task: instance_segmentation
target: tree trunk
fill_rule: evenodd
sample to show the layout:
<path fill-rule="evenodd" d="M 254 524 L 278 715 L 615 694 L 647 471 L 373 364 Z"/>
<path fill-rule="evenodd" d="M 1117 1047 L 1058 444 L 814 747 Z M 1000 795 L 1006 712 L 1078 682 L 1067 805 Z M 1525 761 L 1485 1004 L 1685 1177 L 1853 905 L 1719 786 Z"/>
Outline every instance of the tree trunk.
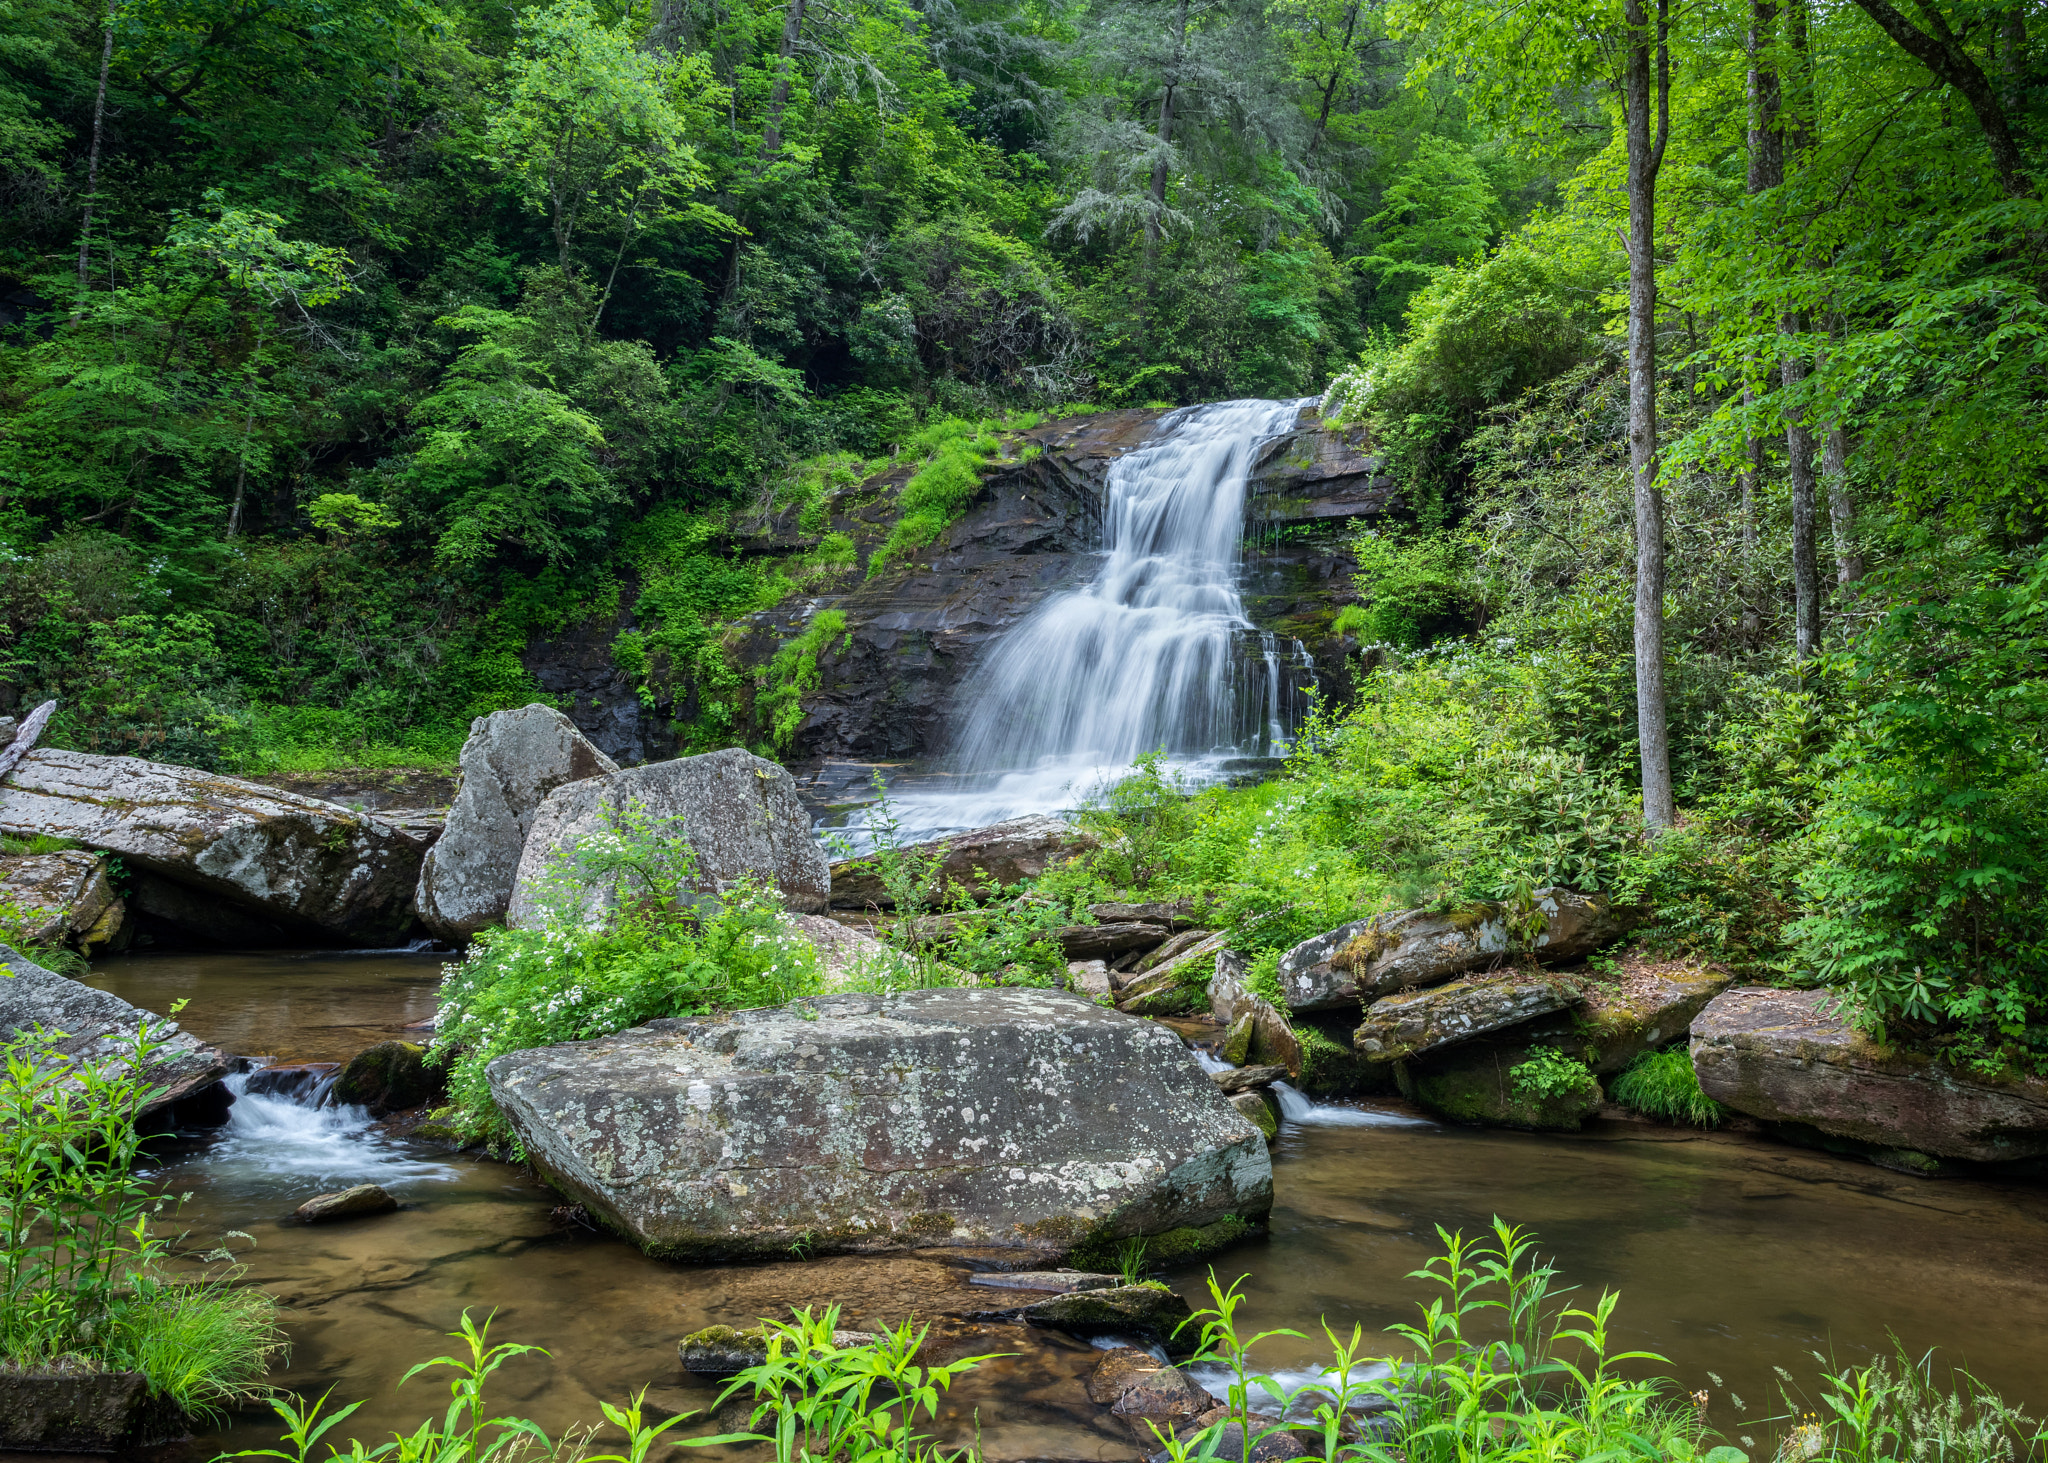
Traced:
<path fill-rule="evenodd" d="M 1662 497 L 1657 483 L 1655 186 L 1669 132 L 1668 0 L 1658 0 L 1654 38 L 1642 0 L 1625 0 L 1629 33 L 1624 81 L 1629 219 L 1628 420 L 1635 517 L 1636 573 L 1634 628 L 1638 726 L 1645 824 L 1652 829 L 1668 828 L 1675 820 L 1665 693 L 1663 604 L 1666 572 Z"/>
<path fill-rule="evenodd" d="M 1335 92 L 1344 72 L 1341 64 L 1332 71 L 1329 82 L 1323 89 L 1318 115 L 1311 141 L 1304 154 L 1304 160 L 1313 157 L 1325 135 L 1328 117 L 1333 104 Z M 1360 7 L 1357 2 L 1348 6 L 1343 46 L 1345 54 L 1349 55 Z"/>
<path fill-rule="evenodd" d="M 1798 340 L 1807 335 L 1809 323 L 1803 312 L 1793 310 L 1781 316 L 1781 330 L 1787 341 L 1780 377 L 1788 398 L 1785 411 L 1789 480 L 1792 502 L 1792 563 L 1795 610 L 1795 655 L 1803 662 L 1818 652 L 1820 641 L 1820 594 L 1817 561 L 1817 509 L 1814 436 L 1804 407 L 1792 398 L 1809 373 Z M 1788 48 L 1795 70 L 1787 117 L 1785 154 L 1788 167 L 1795 169 L 1812 146 L 1813 92 L 1805 0 L 1791 0 L 1786 9 Z"/>
<path fill-rule="evenodd" d="M 2031 196 L 2032 184 L 1999 93 L 1935 6 L 1918 7 L 1931 28 L 1923 32 L 1886 0 L 1853 0 L 1891 39 L 1968 102 L 1984 135 L 1996 177 L 2008 197 L 2017 199 Z"/>
<path fill-rule="evenodd" d="M 1146 248 L 1148 260 L 1155 251 L 1163 232 L 1161 220 L 1164 210 L 1169 171 L 1167 153 L 1171 143 L 1173 119 L 1173 107 L 1180 69 L 1184 61 L 1188 0 L 1180 0 L 1177 10 L 1173 65 L 1164 79 L 1157 129 L 1157 151 L 1150 177 L 1150 197 L 1153 207 L 1146 224 Z"/>
<path fill-rule="evenodd" d="M 88 178 L 77 261 L 77 277 L 82 291 L 88 281 L 90 234 L 97 187 L 97 171 L 102 145 L 105 106 L 114 40 L 115 2 L 109 0 L 103 30 L 103 44 L 94 109 L 89 156 Z"/>
<path fill-rule="evenodd" d="M 783 30 L 778 53 L 777 67 L 768 102 L 768 113 L 762 137 L 760 158 L 764 163 L 778 154 L 782 146 L 781 119 L 789 98 L 795 53 L 799 41 L 807 0 L 786 0 Z"/>
<path fill-rule="evenodd" d="M 1752 0 L 1751 19 L 1745 43 L 1749 62 L 1747 92 L 1749 112 L 1747 190 L 1751 195 L 1762 194 L 1782 181 L 1783 163 L 1782 134 L 1779 129 L 1781 90 L 1772 50 L 1777 17 L 1775 0 Z M 1744 644 L 1753 646 L 1762 630 L 1755 599 L 1757 591 L 1755 565 L 1759 545 L 1758 500 L 1764 455 L 1763 442 L 1745 426 L 1742 469 L 1739 475 L 1743 583 L 1741 628 Z M 1742 395 L 1745 417 L 1758 398 L 1751 376 L 1756 363 L 1753 356 L 1746 362 Z"/>
<path fill-rule="evenodd" d="M 1822 475 L 1826 483 L 1836 564 L 1838 586 L 1846 586 L 1861 578 L 1864 572 L 1864 563 L 1855 543 L 1855 512 L 1846 463 L 1847 451 L 1845 435 L 1839 426 L 1830 426 L 1822 439 Z"/>

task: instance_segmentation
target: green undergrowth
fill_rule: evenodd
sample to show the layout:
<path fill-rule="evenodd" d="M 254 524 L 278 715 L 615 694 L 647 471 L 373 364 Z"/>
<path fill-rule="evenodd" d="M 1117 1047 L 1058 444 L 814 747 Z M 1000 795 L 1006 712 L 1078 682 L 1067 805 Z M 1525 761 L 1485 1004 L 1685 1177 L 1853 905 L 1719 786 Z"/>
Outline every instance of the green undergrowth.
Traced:
<path fill-rule="evenodd" d="M 1612 1100 L 1648 1117 L 1683 1126 L 1714 1128 L 1727 1119 L 1728 1109 L 1702 1091 L 1688 1048 L 1683 1045 L 1641 1055 L 1609 1084 Z"/>
<path fill-rule="evenodd" d="M 820 675 L 818 665 L 820 655 L 829 648 L 834 637 L 845 636 L 838 647 L 842 652 L 851 642 L 845 614 L 837 609 L 820 610 L 801 634 L 780 646 L 759 677 L 760 692 L 756 701 L 757 714 L 766 724 L 771 744 L 777 751 L 786 750 L 805 718 L 802 696 L 818 686 Z"/>

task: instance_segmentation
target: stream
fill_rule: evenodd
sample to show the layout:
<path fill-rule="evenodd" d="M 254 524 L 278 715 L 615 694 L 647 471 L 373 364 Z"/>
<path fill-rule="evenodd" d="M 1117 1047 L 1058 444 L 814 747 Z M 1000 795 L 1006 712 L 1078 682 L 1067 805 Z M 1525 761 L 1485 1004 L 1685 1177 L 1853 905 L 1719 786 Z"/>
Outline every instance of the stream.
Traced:
<path fill-rule="evenodd" d="M 2038 1187 L 1917 1178 L 1761 1139 L 1604 1122 L 1579 1135 L 1531 1135 L 1443 1126 L 1393 1104 L 1332 1108 L 1286 1093 L 1288 1118 L 1273 1151 L 1277 1202 L 1269 1234 L 1219 1257 L 1219 1275 L 1247 1274 L 1249 1325 L 1315 1330 L 1316 1317 L 1382 1334 L 1430 1293 L 1407 1276 L 1437 1250 L 1436 1226 L 1478 1232 L 1497 1214 L 1533 1229 L 1583 1303 L 1619 1288 L 1614 1348 L 1660 1352 L 1685 1388 L 1713 1391 L 1713 1424 L 1738 1435 L 1742 1418 L 1775 1414 L 1773 1365 L 1813 1378 L 1815 1349 L 1848 1364 L 1885 1347 L 1888 1329 L 1917 1354 L 1934 1345 L 2035 1415 L 2048 1410 L 2048 1202 Z M 294 1351 L 278 1381 L 366 1405 L 350 1423 L 372 1441 L 445 1405 L 445 1391 L 423 1378 L 395 1396 L 392 1387 L 413 1363 L 440 1354 L 463 1309 L 496 1314 L 493 1337 L 548 1346 L 553 1358 L 523 1357 L 502 1370 L 494 1404 L 558 1432 L 645 1386 L 656 1409 L 707 1408 L 716 1389 L 680 1372 L 675 1341 L 702 1326 L 838 1302 L 852 1325 L 988 1305 L 991 1292 L 966 1285 L 966 1265 L 943 1254 L 693 1267 L 648 1260 L 626 1243 L 550 1218 L 559 1200 L 515 1167 L 378 1135 L 361 1113 L 244 1096 L 224 1131 L 175 1143 L 161 1155 L 166 1188 L 189 1195 L 178 1220 L 203 1247 L 233 1229 L 252 1235 L 247 1275 L 281 1300 Z M 431 1014 L 440 967 L 431 955 L 143 955 L 100 962 L 89 983 L 156 1010 L 189 996 L 188 1029 L 239 1053 L 305 1060 L 340 1059 Z M 937 1332 L 951 1353 L 1014 1352 L 962 1380 L 933 1431 L 964 1439 L 977 1424 L 989 1459 L 1129 1459 L 1129 1435 L 1083 1391 L 1096 1352 L 1054 1332 L 940 1321 Z M 365 1180 L 384 1184 L 405 1206 L 395 1215 L 318 1227 L 296 1224 L 291 1211 L 311 1195 Z M 258 1414 L 184 1446 L 194 1463 L 225 1447 L 269 1446 L 276 1434 Z M 1258 1353 L 1275 1370 L 1309 1366 L 1320 1349 L 1281 1337 Z M 1162 1276 L 1199 1306 L 1206 1265 L 1191 1265 Z M 1749 1404 L 1739 1415 L 1710 1371 Z"/>

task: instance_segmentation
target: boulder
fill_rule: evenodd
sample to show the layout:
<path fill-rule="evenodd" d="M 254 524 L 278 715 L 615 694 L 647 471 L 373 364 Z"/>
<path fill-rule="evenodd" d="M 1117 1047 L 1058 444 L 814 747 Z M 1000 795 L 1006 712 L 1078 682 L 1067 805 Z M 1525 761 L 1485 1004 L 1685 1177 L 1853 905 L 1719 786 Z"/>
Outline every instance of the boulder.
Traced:
<path fill-rule="evenodd" d="M 1308 1457 L 1309 1450 L 1304 1438 L 1314 1436 L 1281 1429 L 1273 1419 L 1257 1418 L 1253 1421 L 1248 1450 L 1242 1423 L 1219 1407 L 1199 1417 L 1177 1431 L 1174 1438 L 1184 1446 L 1184 1456 L 1214 1458 L 1226 1462 L 1249 1459 L 1249 1463 L 1287 1463 Z M 1163 1449 L 1149 1454 L 1144 1463 L 1173 1463 L 1173 1450 Z"/>
<path fill-rule="evenodd" d="M 1411 1089 L 1415 1100 L 1445 1117 L 1460 1123 L 1542 1131 L 1577 1131 L 1598 1109 L 1605 1098 L 1599 1082 L 1588 1073 L 1583 1083 L 1571 1091 L 1545 1094 L 1525 1091 L 1515 1084 L 1514 1069 L 1531 1056 L 1528 1047 L 1485 1043 L 1453 1047 L 1412 1075 Z"/>
<path fill-rule="evenodd" d="M 30 753 L 0 788 L 0 832 L 55 835 L 120 856 L 128 868 L 151 872 L 201 895 L 251 912 L 296 936 L 371 945 L 395 943 L 413 928 L 412 900 L 424 847 L 420 841 L 375 819 L 335 804 L 220 775 L 126 757 L 42 749 Z"/>
<path fill-rule="evenodd" d="M 1691 1054 L 1702 1092 L 1739 1112 L 1767 1121 L 1805 1125 L 1825 1135 L 1886 1149 L 1979 1163 L 2048 1157 L 2048 1081 L 2032 1077 L 1998 1081 L 1964 1076 L 1930 1056 L 1880 1046 L 1848 1025 L 1833 1008 L 1836 992 L 1737 987 L 1714 998 L 1691 1026 Z"/>
<path fill-rule="evenodd" d="M 564 714 L 550 707 L 534 704 L 474 719 L 461 753 L 461 780 L 441 834 L 422 861 L 417 888 L 417 906 L 422 923 L 444 939 L 461 940 L 505 918 L 530 826 L 547 795 L 563 784 L 620 770 Z"/>
<path fill-rule="evenodd" d="M 40 1025 L 45 1031 L 65 1033 L 55 1050 L 78 1061 L 98 1063 L 123 1060 L 145 1024 L 161 1043 L 143 1073 L 158 1093 L 138 1114 L 143 1122 L 212 1086 L 229 1071 L 229 1057 L 181 1029 L 178 1023 L 36 965 L 5 946 L 0 947 L 0 1035 L 10 1039 Z"/>
<path fill-rule="evenodd" d="M 126 909 L 108 876 L 106 855 L 82 850 L 67 850 L 45 854 L 0 858 L 0 896 L 31 917 L 25 936 L 36 945 L 70 945 L 89 955 L 113 943 L 122 932 Z"/>
<path fill-rule="evenodd" d="M 1246 1089 L 1229 1095 L 1232 1106 L 1254 1124 L 1269 1141 L 1277 1137 L 1279 1126 L 1279 1113 L 1267 1089 Z"/>
<path fill-rule="evenodd" d="M 1442 986 L 1385 997 L 1367 1008 L 1353 1038 L 1356 1050 L 1376 1063 L 1403 1061 L 1469 1038 L 1512 1027 L 1576 1005 L 1582 998 L 1579 984 L 1563 977 L 1515 970 L 1498 975 L 1471 977 Z"/>
<path fill-rule="evenodd" d="M 509 1053 L 487 1067 L 489 1088 L 545 1180 L 650 1253 L 673 1258 L 786 1257 L 798 1243 L 811 1253 L 961 1246 L 1010 1248 L 1054 1257 L 1081 1245 L 1266 1213 L 1273 1179 L 1263 1143 L 1163 1026 L 1103 1009 L 1072 993 L 1026 989 L 929 989 L 889 995 L 845 994 L 714 1019 L 657 1021 L 601 1040 Z"/>
<path fill-rule="evenodd" d="M 342 1067 L 331 1091 L 333 1102 L 365 1107 L 372 1117 L 384 1117 L 393 1113 L 419 1107 L 441 1096 L 445 1090 L 445 1074 L 426 1065 L 426 1048 L 413 1043 L 394 1040 L 377 1043 L 358 1054 Z"/>
<path fill-rule="evenodd" d="M 1286 1015 L 1262 997 L 1253 994 L 1245 983 L 1246 967 L 1243 957 L 1227 950 L 1219 953 L 1207 993 L 1212 1017 L 1226 1024 L 1226 1059 L 1242 1064 L 1249 1062 L 1283 1067 L 1291 1077 L 1300 1077 L 1304 1056 L 1301 1043 Z"/>
<path fill-rule="evenodd" d="M 541 923 L 551 898 L 562 897 L 588 921 L 601 921 L 617 901 L 615 890 L 596 884 L 558 891 L 553 884 L 583 841 L 619 830 L 629 818 L 642 818 L 653 831 L 685 838 L 695 854 L 695 889 L 714 895 L 749 877 L 774 885 L 794 911 L 822 911 L 831 887 L 828 867 L 790 773 L 778 765 L 735 747 L 717 752 L 643 766 L 563 784 L 550 792 L 536 813 L 522 853 L 506 916 L 507 924 L 518 927 Z"/>
<path fill-rule="evenodd" d="M 677 1346 L 683 1369 L 695 1375 L 715 1377 L 729 1377 L 766 1360 L 768 1351 L 768 1331 L 765 1324 L 743 1329 L 721 1324 L 711 1326 L 685 1336 Z M 832 1344 L 841 1349 L 872 1344 L 881 1339 L 879 1333 L 839 1328 L 833 1332 Z"/>
<path fill-rule="evenodd" d="M 0 1365 L 0 1449 L 27 1453 L 118 1454 L 179 1439 L 191 1432 L 189 1422 L 175 1404 L 152 1394 L 147 1376 L 138 1371 L 103 1372 L 63 1362 L 29 1371 Z"/>
<path fill-rule="evenodd" d="M 1070 961 L 1067 967 L 1071 989 L 1092 999 L 1108 997 L 1112 992 L 1112 985 L 1106 962 L 1099 960 Z"/>
<path fill-rule="evenodd" d="M 1150 1016 L 1168 1015 L 1195 1009 L 1201 1002 L 1201 992 L 1209 983 L 1211 976 L 1202 974 L 1205 966 L 1212 972 L 1215 960 L 1228 938 L 1228 932 L 1214 932 L 1141 976 L 1126 981 L 1116 994 L 1117 1009 Z"/>
<path fill-rule="evenodd" d="M 1362 1005 L 1400 990 L 1440 984 L 1461 974 L 1503 962 L 1513 942 L 1506 906 L 1493 902 L 1445 914 L 1403 911 L 1356 921 L 1301 943 L 1282 957 L 1277 978 L 1289 1009 L 1299 1012 Z M 1624 927 L 1605 897 L 1552 886 L 1534 892 L 1535 907 L 1544 915 L 1544 926 L 1529 951 L 1546 962 L 1578 959 L 1621 935 Z"/>
<path fill-rule="evenodd" d="M 1642 1053 L 1659 1049 L 1685 1037 L 1692 1024 L 1708 1003 L 1730 986 L 1733 978 L 1726 972 L 1684 962 L 1639 964 L 1631 960 L 1617 983 L 1589 981 L 1582 986 L 1586 998 L 1576 1021 L 1579 1052 L 1596 1073 L 1607 1075 L 1621 1072 Z"/>
<path fill-rule="evenodd" d="M 1023 1308 L 1019 1315 L 1029 1323 L 1079 1336 L 1113 1335 L 1138 1337 L 1164 1348 L 1170 1356 L 1192 1356 L 1200 1346 L 1200 1330 L 1185 1299 L 1159 1282 L 1143 1282 L 1050 1297 Z"/>
<path fill-rule="evenodd" d="M 825 915 L 800 914 L 788 916 L 789 923 L 813 945 L 819 956 L 825 988 L 843 988 L 863 965 L 872 965 L 890 959 L 890 947 L 870 934 L 843 924 Z"/>
<path fill-rule="evenodd" d="M 943 854 L 930 896 L 936 898 L 955 889 L 972 893 L 985 892 L 978 871 L 991 883 L 1006 887 L 1041 876 L 1050 865 L 1095 847 L 1093 836 L 1057 818 L 1034 815 L 904 847 L 903 853 L 915 856 L 939 852 Z M 831 901 L 835 907 L 855 909 L 895 907 L 869 857 L 837 861 L 830 870 Z"/>
<path fill-rule="evenodd" d="M 1275 1082 L 1286 1079 L 1289 1073 L 1283 1065 L 1253 1065 L 1209 1074 L 1217 1086 L 1226 1096 L 1269 1087 Z"/>
<path fill-rule="evenodd" d="M 317 1196 L 300 1205 L 295 1212 L 295 1217 L 307 1224 L 328 1222 L 342 1219 L 373 1216 L 394 1211 L 399 1207 L 397 1200 L 379 1185 L 366 1183 L 333 1193 Z"/>
<path fill-rule="evenodd" d="M 1161 1362 L 1148 1352 L 1125 1346 L 1105 1352 L 1086 1383 L 1091 1402 L 1109 1407 L 1114 1415 L 1189 1420 L 1214 1406 L 1214 1399 L 1175 1366 Z"/>

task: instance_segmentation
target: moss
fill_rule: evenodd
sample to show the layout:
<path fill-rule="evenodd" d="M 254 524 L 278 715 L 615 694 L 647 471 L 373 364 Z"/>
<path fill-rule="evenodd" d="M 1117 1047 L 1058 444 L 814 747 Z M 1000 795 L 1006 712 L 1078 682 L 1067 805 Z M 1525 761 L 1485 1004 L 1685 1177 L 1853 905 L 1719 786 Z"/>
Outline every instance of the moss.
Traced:
<path fill-rule="evenodd" d="M 1332 969 L 1351 971 L 1367 966 L 1382 953 L 1394 947 L 1397 941 L 1374 926 L 1367 929 L 1356 936 L 1330 958 Z"/>
<path fill-rule="evenodd" d="M 1599 1083 L 1589 1077 L 1585 1087 L 1545 1096 L 1517 1089 L 1511 1077 L 1513 1053 L 1481 1052 L 1450 1066 L 1414 1075 L 1414 1099 L 1454 1121 L 1476 1125 L 1552 1131 L 1576 1131 L 1601 1102 Z"/>
<path fill-rule="evenodd" d="M 942 1212 L 923 1212 L 911 1216 L 904 1224 L 905 1229 L 914 1234 L 950 1234 L 957 1225 L 953 1214 Z"/>
<path fill-rule="evenodd" d="M 1145 1238 L 1145 1264 L 1158 1268 L 1191 1262 L 1213 1255 L 1258 1233 L 1258 1226 L 1233 1214 L 1205 1226 L 1184 1226 Z M 1120 1249 L 1126 1242 L 1126 1238 L 1099 1234 L 1069 1253 L 1067 1263 L 1079 1269 L 1113 1272 L 1120 1268 Z"/>
<path fill-rule="evenodd" d="M 1294 1017 L 1294 1032 L 1302 1054 L 1298 1083 L 1304 1092 L 1316 1097 L 1337 1097 L 1387 1090 L 1385 1065 L 1368 1062 L 1350 1043 L 1350 1018 L 1300 1014 Z"/>

